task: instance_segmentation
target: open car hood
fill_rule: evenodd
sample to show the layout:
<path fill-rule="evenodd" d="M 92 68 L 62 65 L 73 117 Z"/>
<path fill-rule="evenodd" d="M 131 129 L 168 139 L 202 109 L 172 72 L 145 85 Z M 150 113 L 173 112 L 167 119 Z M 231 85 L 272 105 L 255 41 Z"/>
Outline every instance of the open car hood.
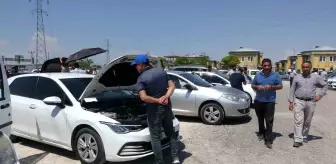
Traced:
<path fill-rule="evenodd" d="M 115 89 L 135 89 L 135 85 L 137 81 L 138 76 L 140 75 L 137 71 L 135 67 L 130 65 L 134 60 L 136 55 L 126 55 L 115 59 L 105 66 L 96 74 L 92 80 L 85 89 L 80 97 L 79 96 L 79 101 L 83 101 L 83 99 L 102 92 Z M 147 55 L 150 61 L 150 63 L 153 67 L 164 68 L 163 63 L 160 57 Z"/>

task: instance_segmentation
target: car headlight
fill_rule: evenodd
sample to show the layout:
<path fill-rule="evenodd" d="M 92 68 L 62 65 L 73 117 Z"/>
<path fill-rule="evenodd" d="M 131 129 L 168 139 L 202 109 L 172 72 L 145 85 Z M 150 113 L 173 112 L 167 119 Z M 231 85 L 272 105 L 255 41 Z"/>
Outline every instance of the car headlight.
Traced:
<path fill-rule="evenodd" d="M 131 131 L 125 126 L 120 124 L 114 123 L 112 123 L 100 121 L 100 123 L 101 123 L 107 126 L 113 131 L 117 133 L 122 134 L 128 133 Z"/>
<path fill-rule="evenodd" d="M 233 101 L 238 101 L 236 102 L 242 101 L 243 102 L 247 101 L 247 98 L 233 95 L 222 95 L 223 98 Z"/>

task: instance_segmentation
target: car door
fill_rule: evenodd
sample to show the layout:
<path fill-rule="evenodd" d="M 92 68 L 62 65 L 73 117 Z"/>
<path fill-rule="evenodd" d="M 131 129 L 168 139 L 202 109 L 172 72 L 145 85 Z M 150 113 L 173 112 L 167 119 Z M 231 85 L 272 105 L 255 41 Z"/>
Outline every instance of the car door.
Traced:
<path fill-rule="evenodd" d="M 175 114 L 178 115 L 197 116 L 198 114 L 198 109 L 195 109 L 195 105 L 196 97 L 195 90 L 189 90 L 184 87 L 185 84 L 188 84 L 185 80 L 181 79 L 181 78 L 174 75 L 169 75 L 169 78 L 174 82 L 175 86 L 175 90 L 172 96 L 171 97 L 172 107 Z"/>
<path fill-rule="evenodd" d="M 0 76 L 0 131 L 9 136 L 11 132 L 12 118 L 12 112 L 10 95 L 8 83 L 7 78 L 6 71 L 2 62 L 1 61 L 0 72 L 1 72 Z"/>
<path fill-rule="evenodd" d="M 38 77 L 31 76 L 29 77 L 20 77 L 15 79 L 10 83 L 9 87 L 11 96 L 12 115 L 13 124 L 12 127 L 12 133 L 15 135 L 24 136 L 28 136 L 32 137 L 31 128 L 31 127 L 35 122 L 35 117 L 30 108 L 30 104 L 35 101 L 33 98 L 34 92 L 34 88 L 36 84 L 37 80 Z"/>
<path fill-rule="evenodd" d="M 32 128 L 32 130 L 39 140 L 46 142 L 52 142 L 50 143 L 65 145 L 66 137 L 67 114 L 67 110 L 72 106 L 71 102 L 61 87 L 52 79 L 45 77 L 39 77 L 36 87 L 35 91 L 35 95 L 34 97 L 37 101 L 33 104 L 31 104 L 32 109 L 36 118 L 36 122 Z M 43 102 L 44 99 L 51 96 L 55 96 L 60 98 L 64 102 L 64 106 L 52 105 L 48 105 Z"/>

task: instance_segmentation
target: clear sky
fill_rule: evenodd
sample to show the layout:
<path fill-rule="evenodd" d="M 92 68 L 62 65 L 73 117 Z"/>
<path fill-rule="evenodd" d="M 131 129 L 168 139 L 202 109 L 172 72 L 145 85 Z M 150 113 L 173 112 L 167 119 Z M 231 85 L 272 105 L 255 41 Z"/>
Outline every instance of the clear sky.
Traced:
<path fill-rule="evenodd" d="M 45 18 L 45 24 L 47 47 L 51 57 L 58 56 L 67 56 L 82 48 L 93 47 L 106 47 L 105 39 L 109 39 L 111 47 L 111 59 L 126 53 L 148 52 L 161 56 L 165 55 L 193 53 L 197 54 L 204 52 L 212 58 L 219 60 L 231 50 L 235 50 L 242 46 L 248 48 L 258 49 L 264 52 L 265 56 L 275 60 L 283 59 L 288 55 L 292 55 L 294 50 L 298 52 L 314 48 L 315 45 L 336 47 L 336 0 L 207 0 L 110 0 L 50 0 L 50 4 L 44 7 L 49 12 L 49 16 Z M 35 7 L 34 0 L 30 4 L 29 0 L 0 0 L 0 18 L 1 22 L 0 35 L 0 52 L 6 56 L 17 54 L 23 54 L 29 57 L 28 50 L 34 50 L 33 36 L 36 30 L 36 17 L 31 12 Z M 105 55 L 100 55 L 93 59 L 100 64 L 105 63 Z"/>

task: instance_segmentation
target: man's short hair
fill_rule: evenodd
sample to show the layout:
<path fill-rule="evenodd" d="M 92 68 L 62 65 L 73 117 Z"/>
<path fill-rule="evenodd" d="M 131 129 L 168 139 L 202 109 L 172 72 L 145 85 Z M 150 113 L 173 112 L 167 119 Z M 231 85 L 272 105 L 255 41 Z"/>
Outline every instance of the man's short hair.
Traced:
<path fill-rule="evenodd" d="M 304 64 L 308 64 L 312 65 L 311 61 L 305 61 L 301 64 L 303 65 Z"/>
<path fill-rule="evenodd" d="M 242 69 L 241 67 L 237 69 L 241 72 L 245 71 L 243 69 L 243 68 Z"/>
<path fill-rule="evenodd" d="M 242 68 L 245 70 L 243 71 L 247 71 L 247 67 Z"/>
<path fill-rule="evenodd" d="M 271 64 L 272 66 L 272 62 L 271 59 L 268 58 L 264 58 L 262 61 L 262 65 L 267 62 Z"/>

